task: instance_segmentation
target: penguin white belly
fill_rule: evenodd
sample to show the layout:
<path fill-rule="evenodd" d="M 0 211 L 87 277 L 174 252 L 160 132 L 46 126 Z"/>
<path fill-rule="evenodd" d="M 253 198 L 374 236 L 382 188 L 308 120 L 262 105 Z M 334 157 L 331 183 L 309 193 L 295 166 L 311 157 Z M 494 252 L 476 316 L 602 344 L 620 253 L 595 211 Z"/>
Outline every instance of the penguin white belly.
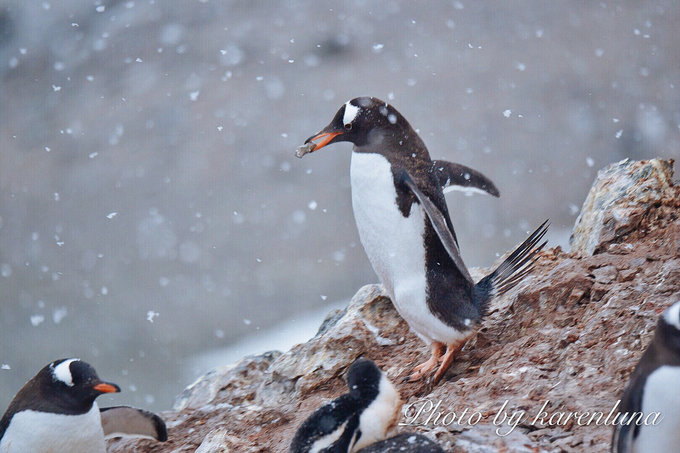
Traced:
<path fill-rule="evenodd" d="M 28 410 L 17 413 L 13 416 L 0 444 L 0 453 L 23 453 L 30 452 L 53 453 L 105 453 L 106 449 L 99 408 L 95 403 L 88 413 L 80 415 L 66 415 Z"/>
<path fill-rule="evenodd" d="M 402 403 L 399 393 L 383 373 L 380 380 L 378 397 L 360 414 L 359 428 L 361 432 L 361 436 L 352 447 L 351 451 L 359 450 L 364 447 L 384 439 L 391 428 L 395 425 L 400 414 L 400 410 Z"/>
<path fill-rule="evenodd" d="M 641 409 L 645 416 L 651 412 L 660 412 L 663 418 L 656 426 L 647 426 L 641 425 L 639 434 L 633 444 L 632 453 L 665 452 L 677 451 L 680 445 L 680 394 L 677 390 L 680 380 L 680 367 L 662 366 L 650 374 L 645 383 Z"/>
<path fill-rule="evenodd" d="M 428 344 L 433 340 L 450 343 L 466 337 L 459 332 L 445 324 L 432 314 L 426 304 L 427 290 L 424 234 L 426 214 L 419 204 L 413 204 L 408 218 L 403 216 L 396 203 L 397 194 L 389 161 L 381 154 L 352 152 L 351 168 L 352 205 L 361 242 L 374 269 L 391 298 L 396 309 L 407 322 L 413 331 Z"/>

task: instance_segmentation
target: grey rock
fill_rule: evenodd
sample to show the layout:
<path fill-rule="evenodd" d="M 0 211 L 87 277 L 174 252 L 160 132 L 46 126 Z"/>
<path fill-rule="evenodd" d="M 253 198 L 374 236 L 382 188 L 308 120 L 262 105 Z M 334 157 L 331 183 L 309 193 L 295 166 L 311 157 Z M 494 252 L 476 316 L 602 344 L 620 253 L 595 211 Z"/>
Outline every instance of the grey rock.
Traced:
<path fill-rule="evenodd" d="M 177 398 L 172 409 L 176 411 L 187 409 L 196 409 L 203 408 L 216 400 L 221 391 L 226 388 L 245 389 L 249 383 L 258 381 L 262 376 L 262 372 L 277 358 L 282 354 L 278 351 L 272 351 L 259 355 L 249 356 L 234 364 L 220 367 L 205 374 L 184 390 Z"/>
<path fill-rule="evenodd" d="M 413 433 L 403 433 L 398 435 L 373 444 L 361 449 L 356 453 L 445 453 L 445 451 L 435 442 L 421 434 Z"/>
<path fill-rule="evenodd" d="M 570 238 L 571 251 L 582 257 L 591 256 L 624 235 L 633 231 L 640 223 L 643 217 L 651 206 L 665 197 L 672 196 L 673 179 L 673 160 L 654 159 L 646 161 L 633 161 L 626 159 L 600 170 L 577 219 Z"/>
<path fill-rule="evenodd" d="M 263 382 L 258 390 L 258 403 L 266 406 L 289 403 L 309 393 L 314 389 L 341 375 L 351 363 L 364 353 L 369 348 L 395 344 L 399 340 L 391 335 L 399 325 L 403 326 L 404 322 L 397 314 L 381 285 L 368 285 L 361 288 L 352 299 L 344 311 L 334 312 L 325 320 L 316 336 L 306 343 L 297 346 L 278 357 L 267 371 Z"/>

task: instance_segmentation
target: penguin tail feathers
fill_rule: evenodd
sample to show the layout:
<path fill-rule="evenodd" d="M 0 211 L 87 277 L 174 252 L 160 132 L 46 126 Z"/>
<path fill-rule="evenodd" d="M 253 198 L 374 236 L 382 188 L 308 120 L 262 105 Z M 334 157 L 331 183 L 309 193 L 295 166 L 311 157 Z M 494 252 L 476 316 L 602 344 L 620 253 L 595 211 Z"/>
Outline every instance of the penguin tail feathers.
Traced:
<path fill-rule="evenodd" d="M 538 259 L 538 254 L 546 245 L 548 240 L 541 242 L 549 227 L 549 220 L 546 220 L 491 273 L 478 282 L 475 286 L 475 299 L 479 306 L 482 313 L 486 313 L 489 301 L 494 297 L 505 293 L 515 286 L 528 274 L 533 270 L 535 264 Z"/>

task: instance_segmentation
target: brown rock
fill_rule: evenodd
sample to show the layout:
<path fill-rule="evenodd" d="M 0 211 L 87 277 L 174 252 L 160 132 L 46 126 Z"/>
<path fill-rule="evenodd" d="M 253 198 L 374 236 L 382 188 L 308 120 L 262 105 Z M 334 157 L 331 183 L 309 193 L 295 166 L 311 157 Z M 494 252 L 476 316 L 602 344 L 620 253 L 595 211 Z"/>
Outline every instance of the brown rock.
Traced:
<path fill-rule="evenodd" d="M 670 163 L 662 161 L 623 162 L 601 172 L 574 230 L 574 254 L 555 249 L 543 251 L 533 273 L 508 294 L 495 300 L 477 335 L 467 343 L 440 385 L 433 388 L 426 383 L 403 383 L 400 379 L 429 354 L 426 347 L 407 328 L 378 284 L 362 287 L 344 311 L 331 313 L 314 338 L 285 352 L 246 358 L 235 365 L 219 368 L 193 384 L 179 397 L 174 410 L 164 413 L 170 437 L 168 443 L 110 441 L 111 452 L 285 452 L 297 427 L 317 407 L 345 391 L 344 372 L 360 354 L 373 360 L 394 380 L 411 412 L 400 420 L 411 425 L 398 427 L 400 432 L 421 432 L 450 452 L 607 452 L 612 427 L 593 423 L 580 426 L 572 413 L 601 412 L 606 415 L 617 401 L 629 375 L 650 339 L 659 314 L 680 295 L 680 223 L 677 213 L 680 190 L 671 184 Z M 413 407 L 430 402 L 438 407 L 413 420 Z M 642 216 L 635 214 L 641 205 L 648 211 Z M 450 412 L 462 417 L 451 423 Z M 635 224 L 634 232 L 620 233 Z"/>
<path fill-rule="evenodd" d="M 610 243 L 619 241 L 626 235 L 642 227 L 643 218 L 650 215 L 655 205 L 673 195 L 673 160 L 654 159 L 647 161 L 631 161 L 626 159 L 601 170 L 583 205 L 570 239 L 572 251 L 580 256 L 589 256 L 605 249 Z"/>

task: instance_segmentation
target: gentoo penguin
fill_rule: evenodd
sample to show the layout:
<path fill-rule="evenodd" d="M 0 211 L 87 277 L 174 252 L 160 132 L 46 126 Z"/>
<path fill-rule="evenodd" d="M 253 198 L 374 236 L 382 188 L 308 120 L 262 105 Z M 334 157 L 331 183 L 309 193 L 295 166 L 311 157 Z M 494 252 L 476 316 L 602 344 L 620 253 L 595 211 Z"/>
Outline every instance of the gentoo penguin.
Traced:
<path fill-rule="evenodd" d="M 373 444 L 358 451 L 357 453 L 445 453 L 445 450 L 437 444 L 423 435 L 414 433 L 403 433 L 398 435 Z"/>
<path fill-rule="evenodd" d="M 442 161 L 432 161 L 425 144 L 403 116 L 391 105 L 373 97 L 360 97 L 344 103 L 327 127 L 307 140 L 297 151 L 298 158 L 335 142 L 346 141 L 354 144 L 350 169 L 353 210 L 361 241 L 370 261 L 396 308 L 414 332 L 432 348 L 432 358 L 415 368 L 409 379 L 414 380 L 424 377 L 438 367 L 433 382 L 437 383 L 452 363 L 454 356 L 473 333 L 486 313 L 491 298 L 510 289 L 530 271 L 545 242 L 539 244 L 547 229 L 547 220 L 495 270 L 475 285 L 461 257 L 457 241 L 442 190 L 448 184 L 460 184 L 465 181 L 471 186 L 498 195 L 491 181 L 471 169 L 461 177 L 456 171 L 460 166 Z"/>
<path fill-rule="evenodd" d="M 122 436 L 143 437 L 164 441 L 168 439 L 164 422 L 155 414 L 129 407 L 113 407 L 100 410 L 95 401 L 98 396 L 107 393 L 119 392 L 120 388 L 115 384 L 101 381 L 93 367 L 79 359 L 70 358 L 55 361 L 46 366 L 35 376 L 24 385 L 14 398 L 0 421 L 0 453 L 47 452 L 102 453 L 106 451 L 105 438 Z"/>
<path fill-rule="evenodd" d="M 318 409 L 304 421 L 297 431 L 291 443 L 290 453 L 350 453 L 385 438 L 389 430 L 396 424 L 402 404 L 399 394 L 387 377 L 371 360 L 359 358 L 349 368 L 347 378 L 349 393 L 344 394 Z"/>
<path fill-rule="evenodd" d="M 629 415 L 619 420 L 615 425 L 612 443 L 612 452 L 619 453 L 665 452 L 678 451 L 680 447 L 680 393 L 678 389 L 680 385 L 680 301 L 675 303 L 659 318 L 653 339 L 633 372 L 621 399 L 619 413 Z M 645 425 L 644 420 L 651 412 L 659 412 L 662 417 L 655 426 L 651 417 Z M 635 414 L 645 414 L 642 418 Z"/>

